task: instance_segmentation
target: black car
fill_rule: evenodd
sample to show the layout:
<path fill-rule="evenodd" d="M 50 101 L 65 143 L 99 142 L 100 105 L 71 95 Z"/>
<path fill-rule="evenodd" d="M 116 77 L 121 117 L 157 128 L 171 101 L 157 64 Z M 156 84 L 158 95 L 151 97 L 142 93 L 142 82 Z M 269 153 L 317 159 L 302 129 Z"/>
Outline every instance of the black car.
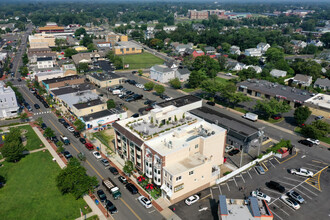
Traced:
<path fill-rule="evenodd" d="M 135 187 L 136 186 L 131 183 L 130 183 L 126 184 L 126 186 L 127 190 L 133 194 L 137 194 L 138 193 L 138 189 Z"/>
<path fill-rule="evenodd" d="M 83 144 L 87 143 L 85 142 L 87 141 L 83 138 L 79 138 L 79 141 Z"/>
<path fill-rule="evenodd" d="M 208 102 L 205 103 L 212 106 L 215 106 L 215 102 L 208 101 Z"/>
<path fill-rule="evenodd" d="M 136 113 L 131 116 L 134 118 L 135 118 L 139 117 L 139 113 Z"/>
<path fill-rule="evenodd" d="M 131 97 L 126 98 L 125 101 L 127 102 L 131 102 L 136 100 L 131 96 Z"/>
<path fill-rule="evenodd" d="M 118 175 L 119 174 L 118 170 L 114 167 L 110 167 L 109 169 L 112 174 L 114 175 Z"/>
<path fill-rule="evenodd" d="M 240 151 L 238 149 L 234 149 L 228 153 L 231 157 L 232 156 L 238 154 Z"/>
<path fill-rule="evenodd" d="M 64 121 L 63 126 L 66 128 L 70 126 L 70 124 L 66 122 L 65 122 Z"/>
<path fill-rule="evenodd" d="M 131 91 L 127 91 L 126 94 L 126 95 L 130 96 L 128 95 L 133 95 L 135 93 Z"/>
<path fill-rule="evenodd" d="M 66 159 L 69 159 L 73 157 L 69 151 L 66 151 L 62 152 L 62 153 Z"/>
<path fill-rule="evenodd" d="M 107 200 L 107 199 L 106 195 L 102 189 L 101 189 L 97 191 L 97 194 L 100 199 L 101 202 L 103 202 Z"/>
<path fill-rule="evenodd" d="M 38 104 L 34 104 L 34 108 L 36 109 L 40 109 L 40 106 Z"/>
<path fill-rule="evenodd" d="M 278 191 L 281 193 L 284 193 L 285 191 L 285 187 L 284 187 L 278 183 L 274 181 L 269 181 L 271 182 L 267 182 L 266 185 L 268 188 Z"/>
<path fill-rule="evenodd" d="M 130 80 L 128 83 L 132 85 L 136 85 L 138 83 L 134 80 Z"/>
<path fill-rule="evenodd" d="M 105 202 L 105 206 L 108 212 L 111 212 L 109 213 L 114 214 L 118 212 L 118 211 L 116 207 L 111 201 L 107 200 Z"/>
<path fill-rule="evenodd" d="M 132 74 L 136 74 L 138 72 L 136 71 L 132 71 Z"/>
<path fill-rule="evenodd" d="M 54 136 L 49 139 L 55 143 L 59 141 L 57 137 L 55 136 Z"/>
<path fill-rule="evenodd" d="M 43 103 L 45 108 L 49 108 L 49 105 L 47 103 Z"/>
<path fill-rule="evenodd" d="M 155 101 L 150 100 L 146 100 L 144 103 L 144 105 L 149 105 L 153 103 Z"/>
<path fill-rule="evenodd" d="M 76 131 L 73 132 L 74 137 L 79 138 L 80 136 L 80 132 Z"/>
<path fill-rule="evenodd" d="M 44 131 L 47 127 L 48 126 L 44 123 L 43 124 L 42 122 L 41 127 Z"/>
<path fill-rule="evenodd" d="M 312 147 L 313 145 L 313 143 L 309 141 L 304 139 L 305 140 L 300 140 L 297 142 L 307 146 Z"/>
<path fill-rule="evenodd" d="M 66 123 L 65 119 L 61 118 L 59 118 L 58 120 L 62 125 L 65 121 Z"/>
<path fill-rule="evenodd" d="M 134 94 L 132 97 L 136 100 L 142 99 L 143 97 L 143 95 L 138 94 Z"/>

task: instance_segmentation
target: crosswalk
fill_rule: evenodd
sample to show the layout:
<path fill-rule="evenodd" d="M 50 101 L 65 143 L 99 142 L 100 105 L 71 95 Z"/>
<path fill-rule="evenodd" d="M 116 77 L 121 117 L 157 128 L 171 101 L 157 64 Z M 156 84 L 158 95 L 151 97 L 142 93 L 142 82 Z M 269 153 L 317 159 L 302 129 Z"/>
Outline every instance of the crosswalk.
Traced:
<path fill-rule="evenodd" d="M 45 112 L 39 112 L 33 114 L 35 115 L 39 115 L 51 113 L 53 111 L 43 111 Z"/>

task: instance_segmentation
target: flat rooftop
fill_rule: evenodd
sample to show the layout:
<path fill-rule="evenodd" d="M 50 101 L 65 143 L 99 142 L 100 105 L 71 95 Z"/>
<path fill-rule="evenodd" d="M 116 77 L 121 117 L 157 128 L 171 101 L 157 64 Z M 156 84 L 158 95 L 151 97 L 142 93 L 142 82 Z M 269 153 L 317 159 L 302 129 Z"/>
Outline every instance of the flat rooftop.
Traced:
<path fill-rule="evenodd" d="M 182 106 L 191 104 L 197 102 L 201 101 L 202 99 L 198 97 L 191 95 L 187 95 L 180 97 L 167 101 L 162 102 L 157 104 L 157 106 L 162 107 L 166 107 L 172 105 L 176 107 L 182 107 Z"/>
<path fill-rule="evenodd" d="M 50 84 L 60 82 L 71 80 L 77 79 L 81 77 L 77 75 L 70 75 L 72 76 L 67 76 L 59 78 L 55 78 L 51 79 L 43 80 L 43 83 L 48 84 Z"/>
<path fill-rule="evenodd" d="M 100 105 L 104 103 L 99 99 L 94 99 L 96 100 L 90 100 L 86 102 L 74 104 L 73 105 L 75 108 L 80 109 L 88 108 L 94 106 Z"/>
<path fill-rule="evenodd" d="M 308 99 L 304 102 L 307 103 L 315 105 L 315 106 L 323 108 L 329 111 L 330 111 L 330 95 L 325 94 L 321 94 L 321 93 L 313 97 Z M 330 112 L 329 114 L 329 119 L 330 117 Z"/>
<path fill-rule="evenodd" d="M 287 86 L 281 85 L 277 83 L 273 83 L 265 80 L 258 80 L 252 79 L 250 80 L 241 82 L 237 84 L 237 87 L 239 87 L 259 92 L 262 94 L 266 94 L 274 97 L 278 97 L 282 99 L 285 99 L 290 101 L 299 102 L 303 103 L 304 102 L 312 96 L 313 96 L 313 93 L 308 92 L 307 90 L 303 90 Z"/>
<path fill-rule="evenodd" d="M 80 103 L 84 103 L 89 102 L 93 100 L 95 100 L 99 98 L 98 94 L 88 90 L 89 91 L 81 91 L 73 93 L 61 95 L 57 97 L 60 99 L 70 107 L 73 107 L 74 104 Z"/>
<path fill-rule="evenodd" d="M 117 45 L 119 45 L 114 47 L 117 48 L 115 47 L 119 48 L 130 48 L 141 49 L 143 48 L 139 45 L 130 41 L 120 41 L 122 42 L 117 42 Z"/>
<path fill-rule="evenodd" d="M 93 113 L 88 115 L 82 116 L 83 120 L 86 122 L 93 120 L 94 120 L 108 116 L 116 114 L 120 114 L 125 112 L 125 111 L 119 108 L 112 108 L 114 109 L 109 109 Z"/>
<path fill-rule="evenodd" d="M 96 73 L 92 72 L 94 73 L 89 73 L 90 76 L 100 81 L 105 81 L 113 79 L 123 78 L 122 77 L 114 73 L 98 73 L 94 72 Z"/>
<path fill-rule="evenodd" d="M 92 84 L 87 83 L 83 83 L 83 84 L 67 86 L 68 87 L 63 87 L 55 89 L 52 89 L 51 92 L 56 96 L 58 96 L 66 94 L 75 93 L 79 91 L 93 90 L 94 88 Z"/>
<path fill-rule="evenodd" d="M 164 167 L 164 169 L 170 173 L 171 175 L 175 175 L 174 176 L 179 174 L 190 170 L 203 164 L 206 157 L 199 153 L 197 153 L 181 160 Z"/>

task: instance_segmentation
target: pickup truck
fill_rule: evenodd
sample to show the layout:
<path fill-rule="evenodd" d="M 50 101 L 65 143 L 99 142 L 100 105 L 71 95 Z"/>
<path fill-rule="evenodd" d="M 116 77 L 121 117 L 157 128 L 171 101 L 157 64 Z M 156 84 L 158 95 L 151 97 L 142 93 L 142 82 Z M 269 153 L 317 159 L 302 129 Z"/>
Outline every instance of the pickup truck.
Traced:
<path fill-rule="evenodd" d="M 106 179 L 103 179 L 102 182 L 103 184 L 109 191 L 113 196 L 114 199 L 119 199 L 121 197 L 121 193 L 119 187 L 117 187 L 117 186 L 113 181 L 112 182 L 110 178 Z"/>
<path fill-rule="evenodd" d="M 245 114 L 242 116 L 242 117 L 250 120 L 255 122 L 256 120 L 257 122 L 258 116 L 259 115 L 249 112 Z"/>
<path fill-rule="evenodd" d="M 300 169 L 292 169 L 291 168 L 290 173 L 293 174 L 306 177 L 312 177 L 314 175 L 313 172 L 309 171 L 309 170 L 302 168 L 298 168 Z"/>
<path fill-rule="evenodd" d="M 66 145 L 69 145 L 70 144 L 70 140 L 65 136 L 62 136 L 61 134 L 60 138 L 62 142 Z"/>

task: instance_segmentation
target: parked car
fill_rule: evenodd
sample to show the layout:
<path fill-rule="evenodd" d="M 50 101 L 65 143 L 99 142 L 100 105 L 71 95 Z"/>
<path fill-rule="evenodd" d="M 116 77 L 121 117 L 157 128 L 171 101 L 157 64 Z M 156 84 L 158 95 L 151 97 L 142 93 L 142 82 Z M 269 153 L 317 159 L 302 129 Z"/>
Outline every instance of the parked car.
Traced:
<path fill-rule="evenodd" d="M 280 114 L 276 114 L 271 116 L 274 120 L 278 120 L 282 118 L 282 115 Z"/>
<path fill-rule="evenodd" d="M 118 175 L 119 174 L 118 170 L 114 167 L 110 167 L 109 169 L 112 174 L 114 175 Z"/>
<path fill-rule="evenodd" d="M 45 108 L 49 108 L 49 105 L 47 103 L 43 103 L 43 104 Z"/>
<path fill-rule="evenodd" d="M 308 170 L 303 168 L 298 168 L 300 169 L 292 169 L 291 168 L 290 173 L 293 174 L 305 177 L 312 177 L 314 175 L 313 172 L 312 172 Z"/>
<path fill-rule="evenodd" d="M 313 145 L 313 143 L 307 140 L 300 140 L 297 142 L 307 146 L 312 147 Z"/>
<path fill-rule="evenodd" d="M 135 118 L 139 117 L 139 113 L 136 113 L 131 116 L 134 118 Z"/>
<path fill-rule="evenodd" d="M 55 143 L 59 141 L 57 137 L 55 136 L 54 136 L 49 139 Z"/>
<path fill-rule="evenodd" d="M 224 75 L 228 76 L 232 76 L 232 73 L 227 73 Z"/>
<path fill-rule="evenodd" d="M 146 208 L 151 208 L 152 206 L 152 205 L 151 201 L 147 198 L 143 196 L 139 196 L 141 197 L 138 197 L 138 201 Z"/>
<path fill-rule="evenodd" d="M 274 181 L 270 181 L 266 183 L 266 186 L 271 189 L 278 191 L 281 193 L 284 193 L 285 191 L 285 187 L 284 187 L 278 183 Z"/>
<path fill-rule="evenodd" d="M 64 121 L 63 125 L 66 129 L 67 128 L 71 125 L 69 123 L 65 122 Z"/>
<path fill-rule="evenodd" d="M 69 151 L 63 151 L 62 153 L 66 159 L 69 159 L 73 157 Z"/>
<path fill-rule="evenodd" d="M 151 100 L 146 100 L 144 103 L 144 105 L 149 105 L 153 103 L 153 101 Z"/>
<path fill-rule="evenodd" d="M 76 138 L 80 138 L 80 132 L 76 131 L 74 131 L 73 134 Z"/>
<path fill-rule="evenodd" d="M 36 109 L 40 109 L 40 106 L 38 104 L 34 104 L 34 108 Z"/>
<path fill-rule="evenodd" d="M 234 149 L 228 153 L 231 157 L 232 156 L 238 154 L 240 151 L 238 149 Z"/>
<path fill-rule="evenodd" d="M 126 184 L 128 183 L 127 179 L 123 176 L 119 176 L 118 179 L 121 183 Z"/>
<path fill-rule="evenodd" d="M 47 127 L 48 126 L 44 123 L 43 124 L 42 122 L 41 127 L 44 131 Z"/>
<path fill-rule="evenodd" d="M 116 207 L 110 200 L 106 200 L 105 202 L 105 206 L 109 213 L 110 212 L 112 214 L 118 213 L 118 211 Z"/>
<path fill-rule="evenodd" d="M 264 175 L 265 173 L 265 171 L 263 167 L 259 165 L 257 166 L 255 166 L 255 170 L 261 175 Z"/>
<path fill-rule="evenodd" d="M 287 191 L 287 196 L 288 196 L 296 201 L 301 204 L 305 202 L 305 201 L 300 194 L 293 190 L 292 190 L 288 192 Z"/>
<path fill-rule="evenodd" d="M 155 108 L 152 107 L 150 106 L 148 107 L 147 108 L 146 106 L 145 111 L 149 111 Z"/>
<path fill-rule="evenodd" d="M 97 194 L 100 199 L 101 203 L 102 202 L 106 201 L 107 197 L 103 190 L 101 189 L 97 191 Z"/>
<path fill-rule="evenodd" d="M 199 196 L 198 195 L 194 195 L 189 197 L 185 200 L 185 202 L 188 206 L 192 205 L 192 204 L 197 202 L 199 200 Z"/>
<path fill-rule="evenodd" d="M 215 106 L 215 102 L 208 101 L 208 102 L 205 103 L 212 106 Z"/>
<path fill-rule="evenodd" d="M 251 196 L 255 197 L 260 200 L 264 200 L 268 202 L 268 203 L 272 200 L 270 199 L 272 198 L 267 195 L 258 190 L 253 191 L 251 192 Z"/>
<path fill-rule="evenodd" d="M 125 186 L 127 190 L 133 194 L 137 194 L 138 193 L 138 189 L 135 187 L 136 186 L 131 183 L 127 183 L 129 184 L 125 184 L 127 185 Z"/>
<path fill-rule="evenodd" d="M 76 130 L 71 126 L 68 126 L 70 127 L 66 127 L 68 128 L 66 129 L 72 133 Z"/>
<path fill-rule="evenodd" d="M 102 158 L 101 154 L 97 151 L 93 151 L 92 153 L 95 158 L 97 159 L 101 159 Z"/>
<path fill-rule="evenodd" d="M 85 143 L 85 147 L 89 150 L 93 150 L 94 148 L 94 146 L 90 143 Z"/>
<path fill-rule="evenodd" d="M 315 120 L 320 120 L 324 118 L 324 116 L 319 116 L 315 117 Z"/>
<path fill-rule="evenodd" d="M 225 147 L 225 153 L 227 153 L 231 151 L 235 148 L 233 145 L 229 145 Z"/>
<path fill-rule="evenodd" d="M 282 201 L 289 206 L 294 209 L 297 210 L 300 208 L 300 205 L 294 200 L 285 195 L 282 195 L 281 198 Z"/>
<path fill-rule="evenodd" d="M 136 74 L 138 72 L 136 71 L 132 71 L 132 74 Z"/>
<path fill-rule="evenodd" d="M 83 138 L 79 138 L 79 141 L 83 144 L 87 143 L 85 142 L 87 141 Z"/>
<path fill-rule="evenodd" d="M 306 140 L 311 142 L 312 143 L 316 145 L 319 145 L 320 143 L 320 141 L 316 139 L 308 138 Z"/>
<path fill-rule="evenodd" d="M 59 118 L 58 120 L 62 125 L 65 121 L 66 123 L 65 119 L 61 118 Z"/>
<path fill-rule="evenodd" d="M 108 160 L 106 159 L 101 159 L 100 161 L 105 167 L 110 166 L 110 164 Z"/>

